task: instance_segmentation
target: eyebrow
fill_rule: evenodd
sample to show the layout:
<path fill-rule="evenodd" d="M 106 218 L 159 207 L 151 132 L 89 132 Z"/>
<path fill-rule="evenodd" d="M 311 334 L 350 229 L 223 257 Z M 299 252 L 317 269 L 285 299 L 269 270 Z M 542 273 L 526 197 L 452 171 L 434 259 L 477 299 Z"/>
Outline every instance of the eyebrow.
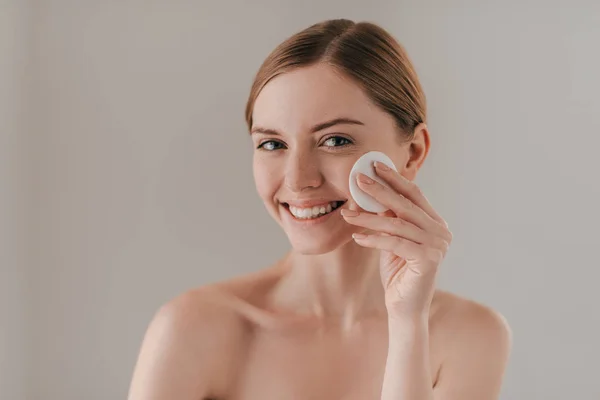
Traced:
<path fill-rule="evenodd" d="M 344 117 L 340 117 L 331 120 L 320 123 L 314 126 L 310 130 L 311 134 L 339 124 L 360 125 L 364 126 L 364 122 L 350 118 Z M 272 135 L 282 135 L 279 131 L 272 129 L 265 128 L 259 127 L 254 127 L 249 134 L 260 133 Z"/>

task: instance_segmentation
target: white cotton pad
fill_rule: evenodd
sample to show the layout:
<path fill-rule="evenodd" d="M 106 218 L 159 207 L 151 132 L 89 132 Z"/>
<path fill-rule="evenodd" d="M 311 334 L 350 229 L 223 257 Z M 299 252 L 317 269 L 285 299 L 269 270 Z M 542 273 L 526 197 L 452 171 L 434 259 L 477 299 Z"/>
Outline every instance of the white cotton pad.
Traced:
<path fill-rule="evenodd" d="M 397 172 L 397 169 L 392 161 L 388 156 L 381 152 L 375 151 L 371 151 L 360 157 L 355 163 L 351 170 L 349 178 L 349 188 L 353 199 L 361 208 L 367 211 L 376 213 L 386 211 L 388 208 L 382 205 L 359 188 L 356 179 L 359 172 L 364 174 L 385 186 L 390 187 L 377 174 L 373 165 L 374 161 L 382 162 Z"/>

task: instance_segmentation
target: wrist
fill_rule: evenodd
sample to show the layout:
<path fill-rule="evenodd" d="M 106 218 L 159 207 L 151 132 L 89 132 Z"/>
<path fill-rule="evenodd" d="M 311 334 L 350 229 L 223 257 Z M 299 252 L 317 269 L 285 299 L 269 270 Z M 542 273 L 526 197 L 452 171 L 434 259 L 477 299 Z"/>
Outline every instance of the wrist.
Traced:
<path fill-rule="evenodd" d="M 421 317 L 410 317 L 412 318 L 392 319 L 388 319 L 388 325 L 389 343 L 390 349 L 419 346 L 420 343 L 426 343 L 429 338 L 429 332 L 428 319 Z"/>
<path fill-rule="evenodd" d="M 415 314 L 395 316 L 388 316 L 388 326 L 390 330 L 399 330 L 416 329 L 420 329 L 424 327 L 428 327 L 429 321 L 429 315 L 424 313 L 422 314 Z"/>

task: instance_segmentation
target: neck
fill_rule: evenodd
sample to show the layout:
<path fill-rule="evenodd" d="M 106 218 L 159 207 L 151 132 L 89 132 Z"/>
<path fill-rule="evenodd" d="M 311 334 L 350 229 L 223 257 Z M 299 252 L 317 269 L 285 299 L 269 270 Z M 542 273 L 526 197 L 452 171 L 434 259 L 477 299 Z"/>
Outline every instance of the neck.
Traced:
<path fill-rule="evenodd" d="M 313 316 L 320 321 L 338 323 L 348 328 L 361 319 L 386 316 L 384 293 L 379 270 L 379 251 L 362 247 L 352 241 L 332 252 L 319 255 L 307 255 L 291 251 L 281 261 L 279 266 L 282 270 L 282 280 L 274 295 L 279 306 L 292 310 L 297 313 Z"/>

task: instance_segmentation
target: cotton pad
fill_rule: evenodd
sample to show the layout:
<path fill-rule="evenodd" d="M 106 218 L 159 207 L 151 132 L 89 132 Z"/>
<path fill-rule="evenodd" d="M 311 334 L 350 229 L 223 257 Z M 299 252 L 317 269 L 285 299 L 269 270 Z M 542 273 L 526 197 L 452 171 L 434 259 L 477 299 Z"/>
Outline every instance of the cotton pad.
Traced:
<path fill-rule="evenodd" d="M 381 152 L 375 151 L 371 151 L 360 157 L 355 163 L 351 170 L 349 178 L 349 187 L 351 195 L 355 202 L 363 209 L 367 211 L 376 213 L 386 211 L 388 208 L 382 205 L 359 188 L 356 179 L 359 172 L 364 174 L 385 186 L 390 187 L 376 173 L 373 163 L 376 161 L 382 162 L 397 172 L 397 169 L 392 161 L 388 156 Z"/>

